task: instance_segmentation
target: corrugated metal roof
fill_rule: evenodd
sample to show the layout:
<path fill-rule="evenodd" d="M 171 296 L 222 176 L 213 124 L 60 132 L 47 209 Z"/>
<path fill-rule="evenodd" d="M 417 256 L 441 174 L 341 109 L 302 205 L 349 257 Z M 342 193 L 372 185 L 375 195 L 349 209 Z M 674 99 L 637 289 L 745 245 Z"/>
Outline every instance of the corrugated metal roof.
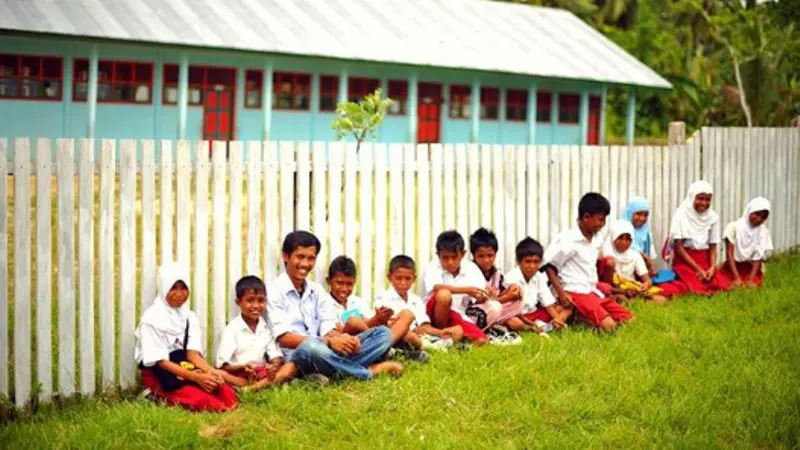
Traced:
<path fill-rule="evenodd" d="M 0 0 L 0 29 L 172 44 L 318 56 L 355 60 L 478 70 L 559 78 L 579 79 L 669 89 L 670 83 L 571 13 L 563 10 L 481 0 Z"/>

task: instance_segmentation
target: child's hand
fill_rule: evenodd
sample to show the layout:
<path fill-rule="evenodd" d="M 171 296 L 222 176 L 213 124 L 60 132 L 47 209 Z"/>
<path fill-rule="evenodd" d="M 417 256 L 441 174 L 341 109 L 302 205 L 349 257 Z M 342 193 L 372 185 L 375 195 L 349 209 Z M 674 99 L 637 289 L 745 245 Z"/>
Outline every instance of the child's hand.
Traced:
<path fill-rule="evenodd" d="M 701 269 L 697 269 L 696 274 L 696 275 L 700 281 L 705 281 L 706 279 L 706 272 Z"/>
<path fill-rule="evenodd" d="M 736 278 L 736 279 L 732 281 L 731 286 L 732 288 L 736 288 L 743 287 L 743 282 L 740 278 Z"/>
<path fill-rule="evenodd" d="M 352 336 L 344 334 L 334 336 L 329 339 L 329 347 L 337 353 L 343 356 L 349 356 L 355 352 L 356 347 L 351 338 L 353 338 Z"/>
<path fill-rule="evenodd" d="M 513 299 L 517 299 L 521 298 L 521 290 L 519 285 L 515 283 L 514 282 L 506 291 L 506 295 Z"/>
<path fill-rule="evenodd" d="M 574 304 L 571 297 L 567 292 L 562 290 L 562 291 L 558 293 L 558 302 L 565 306 L 571 306 Z"/>
<path fill-rule="evenodd" d="M 553 317 L 550 323 L 554 327 L 558 329 L 562 328 L 565 326 L 565 322 L 559 317 Z"/>
<path fill-rule="evenodd" d="M 204 391 L 211 392 L 217 389 L 222 383 L 218 381 L 216 377 L 211 373 L 198 373 L 195 381 Z"/>
<path fill-rule="evenodd" d="M 496 298 L 500 295 L 500 291 L 496 288 L 493 286 L 487 286 L 486 290 L 485 291 L 488 297 L 491 298 Z"/>
<path fill-rule="evenodd" d="M 648 278 L 648 280 L 642 283 L 641 293 L 642 292 L 644 292 L 651 288 L 653 285 L 652 280 L 649 280 Z"/>
<path fill-rule="evenodd" d="M 375 319 L 378 323 L 383 325 L 387 324 L 392 317 L 394 313 L 392 309 L 385 307 L 381 307 L 376 310 Z"/>
<path fill-rule="evenodd" d="M 463 330 L 458 325 L 453 327 L 449 327 L 442 330 L 441 338 L 449 338 L 455 341 L 460 341 L 463 336 Z"/>
<path fill-rule="evenodd" d="M 632 298 L 636 297 L 639 293 L 639 291 L 635 288 L 628 288 L 626 289 L 625 290 L 625 294 L 628 298 Z"/>
<path fill-rule="evenodd" d="M 265 368 L 267 373 L 267 377 L 268 379 L 272 379 L 278 371 L 281 365 L 277 364 L 269 363 L 264 366 L 266 367 Z"/>

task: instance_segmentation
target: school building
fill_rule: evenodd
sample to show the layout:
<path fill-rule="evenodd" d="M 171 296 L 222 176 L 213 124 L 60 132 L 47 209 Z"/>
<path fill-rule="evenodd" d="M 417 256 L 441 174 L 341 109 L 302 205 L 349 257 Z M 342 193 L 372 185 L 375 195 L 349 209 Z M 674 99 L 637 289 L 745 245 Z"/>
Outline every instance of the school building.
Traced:
<path fill-rule="evenodd" d="M 338 101 L 355 100 L 379 87 L 395 101 L 379 133 L 380 142 L 418 142 L 516 144 L 603 144 L 606 92 L 611 86 L 629 89 L 671 89 L 670 83 L 568 11 L 481 0 L 47 0 L 5 0 L 0 5 L 0 137 L 262 140 L 334 140 L 331 124 Z M 628 142 L 633 140 L 634 101 L 628 103 Z"/>

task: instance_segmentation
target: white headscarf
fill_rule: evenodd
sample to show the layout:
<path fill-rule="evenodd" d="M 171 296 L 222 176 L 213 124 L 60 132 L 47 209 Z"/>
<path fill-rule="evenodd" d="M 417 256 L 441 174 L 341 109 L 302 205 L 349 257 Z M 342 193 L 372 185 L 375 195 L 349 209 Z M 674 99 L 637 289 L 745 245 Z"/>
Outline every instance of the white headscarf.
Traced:
<path fill-rule="evenodd" d="M 759 211 L 771 211 L 771 205 L 769 200 L 763 197 L 756 197 L 749 202 L 746 207 L 744 213 L 735 223 L 735 260 L 739 262 L 752 261 L 759 261 L 764 259 L 770 254 L 773 249 L 770 233 L 764 222 L 757 227 L 752 227 L 750 223 L 749 217 L 751 213 Z"/>
<path fill-rule="evenodd" d="M 634 230 L 633 224 L 626 220 L 620 219 L 615 221 L 611 224 L 609 236 L 604 245 L 603 254 L 613 257 L 616 260 L 622 262 L 630 262 L 632 246 L 625 252 L 621 253 L 617 251 L 614 241 L 622 235 L 629 234 L 633 240 Z"/>
<path fill-rule="evenodd" d="M 186 268 L 176 262 L 167 262 L 159 268 L 158 279 L 158 293 L 153 303 L 144 313 L 141 320 L 141 324 L 146 324 L 170 335 L 183 335 L 187 325 L 187 321 L 197 321 L 196 315 L 190 309 L 188 300 L 179 308 L 174 308 L 167 303 L 167 295 L 177 281 L 181 281 L 189 288 L 189 274 Z"/>
<path fill-rule="evenodd" d="M 672 219 L 669 232 L 671 240 L 676 238 L 687 239 L 703 240 L 704 236 L 707 236 L 711 227 L 719 218 L 718 214 L 710 207 L 702 213 L 697 212 L 694 207 L 696 195 L 705 194 L 713 195 L 713 188 L 708 182 L 700 180 L 695 182 L 690 186 L 686 197 L 676 211 Z"/>

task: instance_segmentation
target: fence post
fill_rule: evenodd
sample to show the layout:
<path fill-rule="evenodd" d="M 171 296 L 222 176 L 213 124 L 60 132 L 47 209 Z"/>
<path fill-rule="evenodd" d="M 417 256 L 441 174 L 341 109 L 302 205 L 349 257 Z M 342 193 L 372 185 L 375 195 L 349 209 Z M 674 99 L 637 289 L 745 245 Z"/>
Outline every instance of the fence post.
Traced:
<path fill-rule="evenodd" d="M 671 146 L 684 145 L 686 142 L 686 127 L 685 122 L 679 121 L 674 122 L 670 122 L 668 130 L 668 145 Z"/>

